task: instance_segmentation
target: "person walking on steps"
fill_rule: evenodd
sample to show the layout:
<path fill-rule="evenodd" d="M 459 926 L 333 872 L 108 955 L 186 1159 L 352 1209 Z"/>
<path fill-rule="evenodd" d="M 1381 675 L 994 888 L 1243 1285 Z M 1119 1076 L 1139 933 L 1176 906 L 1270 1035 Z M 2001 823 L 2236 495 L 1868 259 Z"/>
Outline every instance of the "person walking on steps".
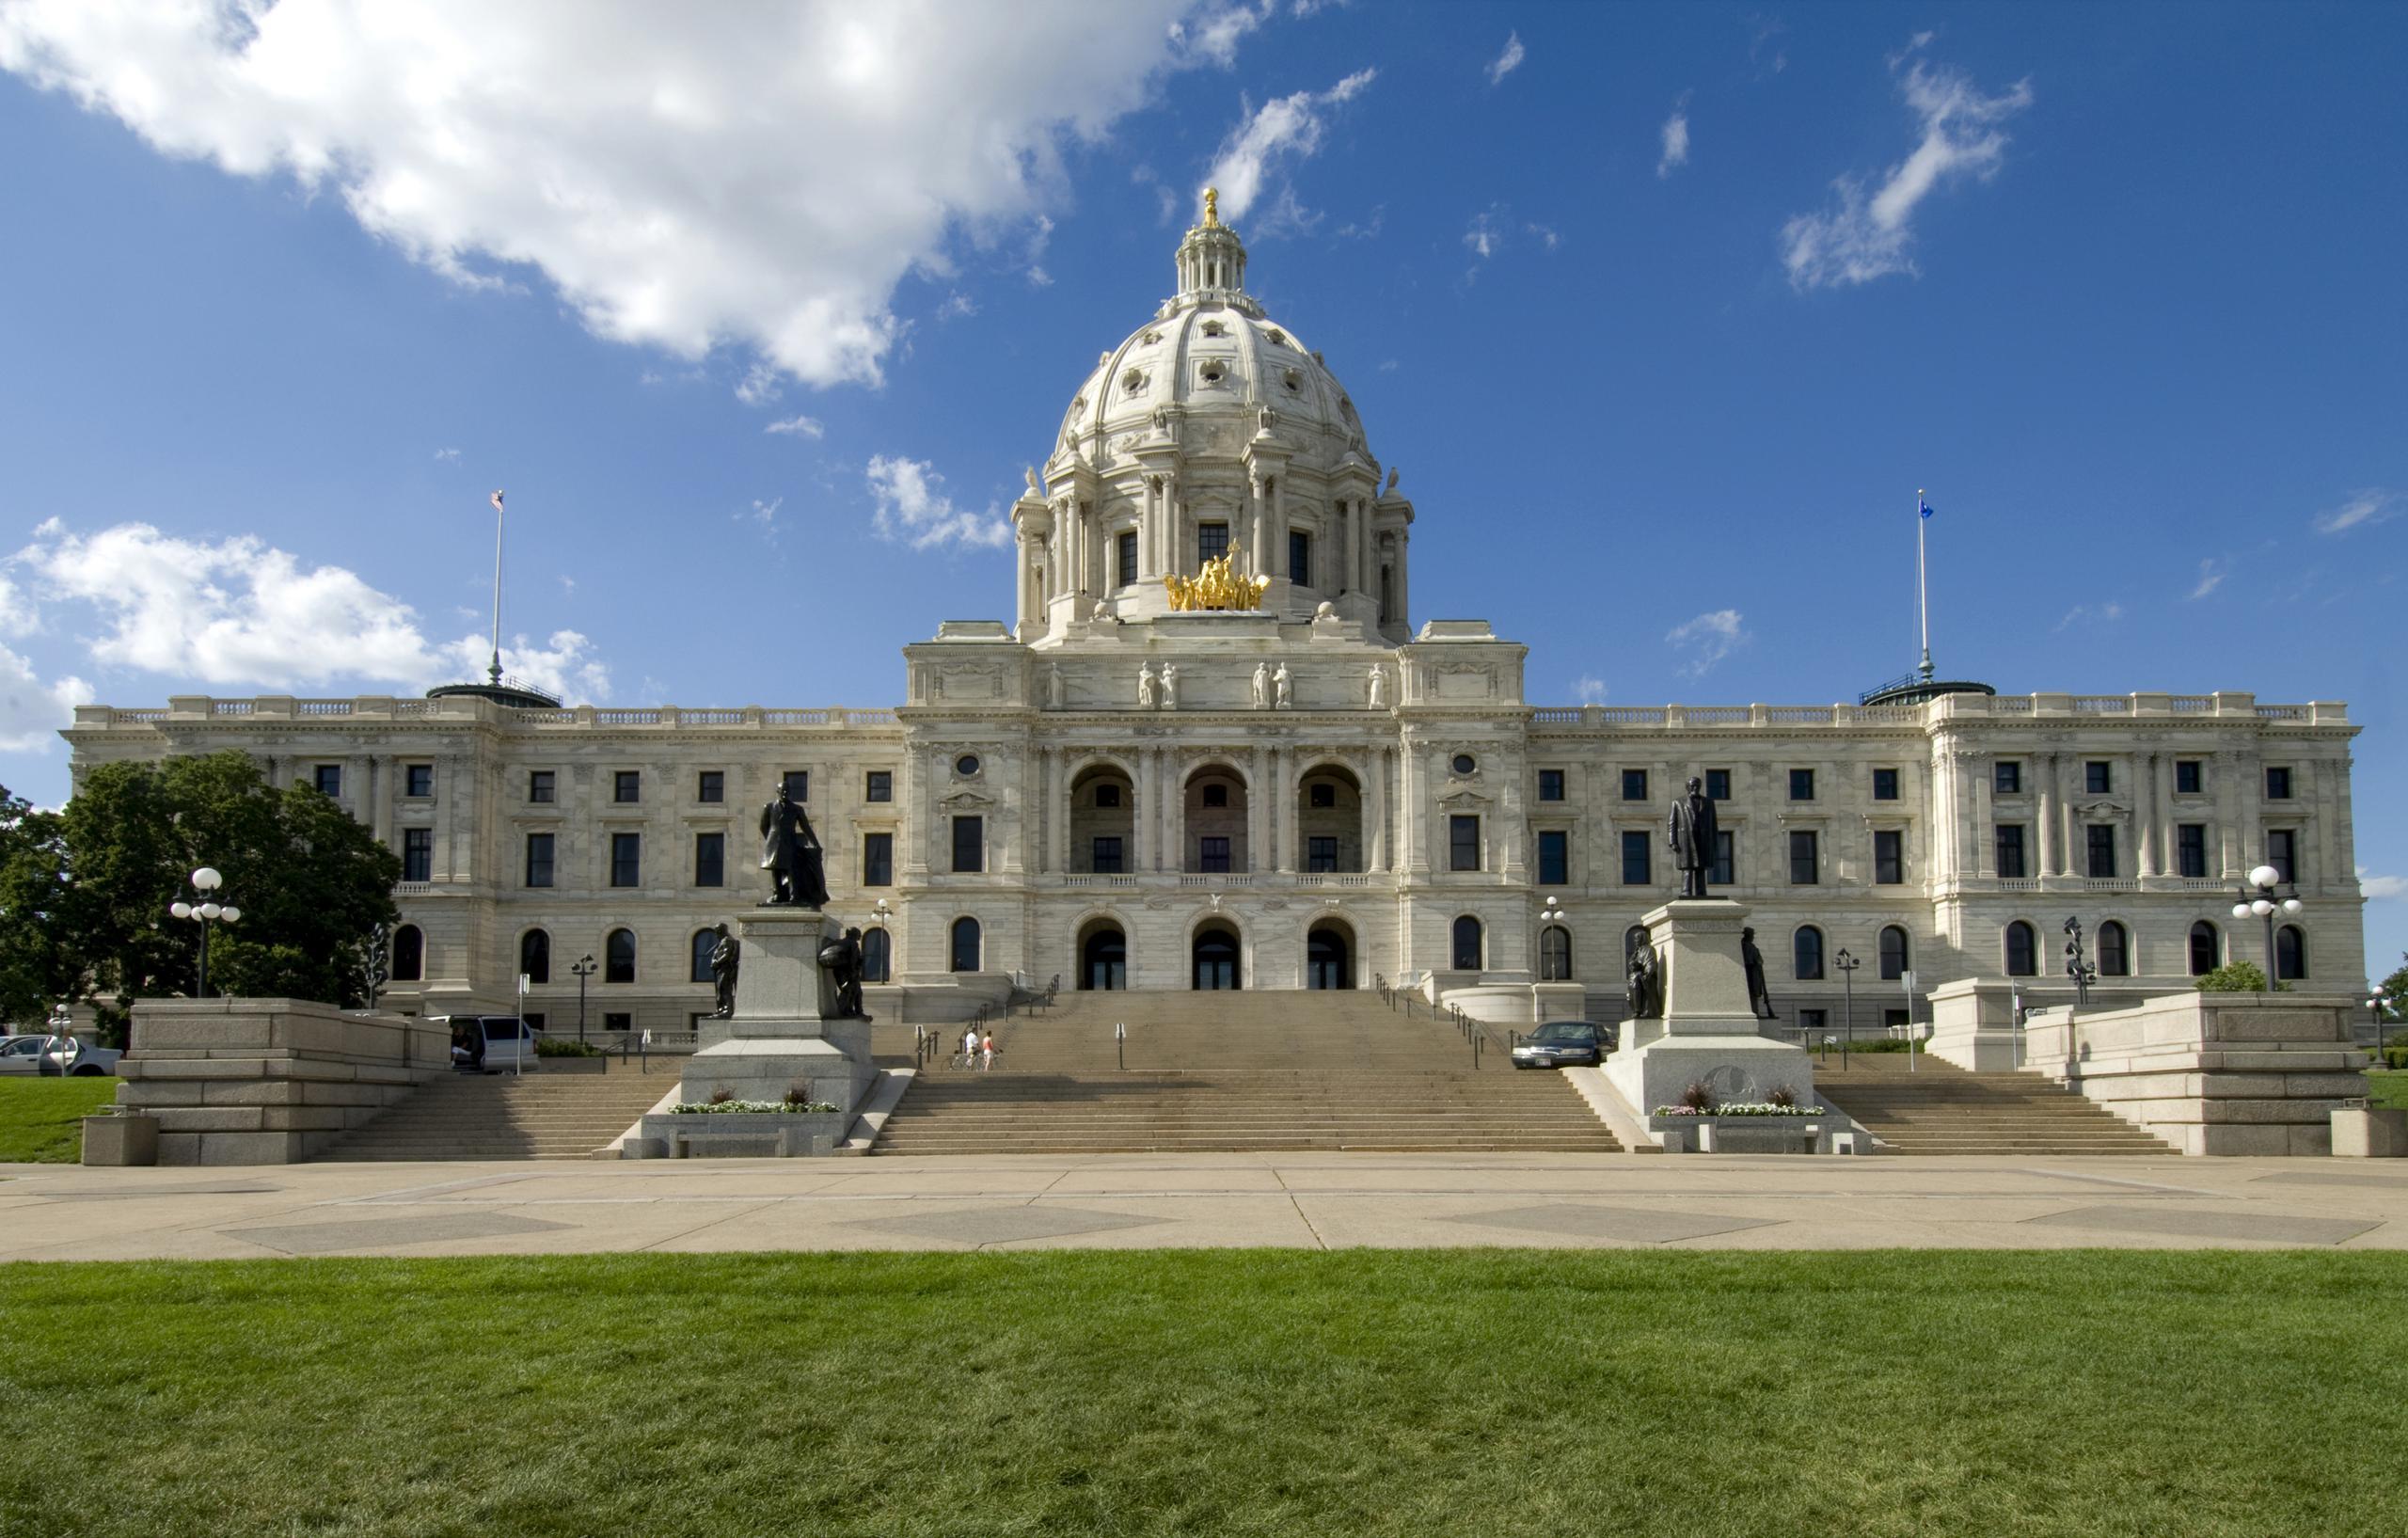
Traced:
<path fill-rule="evenodd" d="M 966 1029 L 961 1044 L 962 1065 L 965 1069 L 976 1068 L 980 1045 L 978 1029 L 974 1024 Z"/>
<path fill-rule="evenodd" d="M 996 1052 L 996 1044 L 990 1029 L 985 1035 L 981 1043 L 981 1071 L 991 1071 Z"/>

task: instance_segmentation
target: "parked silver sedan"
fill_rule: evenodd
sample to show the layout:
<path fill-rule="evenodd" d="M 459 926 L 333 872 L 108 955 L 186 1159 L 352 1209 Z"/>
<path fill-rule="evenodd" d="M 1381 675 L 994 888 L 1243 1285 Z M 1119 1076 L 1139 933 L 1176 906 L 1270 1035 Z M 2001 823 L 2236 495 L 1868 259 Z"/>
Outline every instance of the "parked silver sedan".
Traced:
<path fill-rule="evenodd" d="M 1592 1023 L 1578 1021 L 1556 1021 L 1542 1025 L 1512 1049 L 1513 1065 L 1517 1069 L 1593 1066 L 1601 1063 L 1607 1032 Z"/>

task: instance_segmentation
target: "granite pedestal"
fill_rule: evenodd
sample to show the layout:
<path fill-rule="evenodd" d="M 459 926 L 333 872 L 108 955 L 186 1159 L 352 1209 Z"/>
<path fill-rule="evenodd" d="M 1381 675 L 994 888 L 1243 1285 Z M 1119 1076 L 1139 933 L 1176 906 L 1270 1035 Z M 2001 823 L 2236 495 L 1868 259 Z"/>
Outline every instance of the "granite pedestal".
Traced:
<path fill-rule="evenodd" d="M 1762 1102 L 1785 1086 L 1801 1105 L 1815 1105 L 1811 1054 L 1797 1045 L 1763 1037 L 1750 1005 L 1741 943 L 1748 908 L 1734 900 L 1710 897 L 1670 901 L 1641 918 L 1658 958 L 1665 999 L 1662 1017 L 1624 1021 L 1621 1043 L 1603 1067 L 1610 1083 L 1638 1115 L 1648 1118 L 1658 1105 L 1676 1103 L 1691 1084 L 1704 1084 L 1718 1102 Z"/>
<path fill-rule="evenodd" d="M 820 948 L 843 938 L 842 927 L 816 908 L 762 907 L 737 919 L 740 960 L 732 1019 L 703 1021 L 698 1033 L 698 1049 L 683 1069 L 679 1096 L 681 1103 L 706 1103 L 721 1091 L 740 1100 L 784 1102 L 792 1090 L 834 1105 L 847 1125 L 876 1077 L 870 1044 L 871 1022 L 857 1018 L 835 1019 L 834 987 L 817 962 Z M 825 1152 L 825 1138 L 763 1140 L 762 1151 Z M 714 1125 L 710 1132 L 732 1139 L 740 1130 L 733 1125 Z"/>

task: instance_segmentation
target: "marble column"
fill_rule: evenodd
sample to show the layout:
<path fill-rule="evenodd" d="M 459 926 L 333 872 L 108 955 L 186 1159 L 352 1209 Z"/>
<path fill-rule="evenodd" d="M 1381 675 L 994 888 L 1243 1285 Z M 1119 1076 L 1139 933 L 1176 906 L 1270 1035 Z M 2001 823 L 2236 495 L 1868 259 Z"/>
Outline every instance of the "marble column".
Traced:
<path fill-rule="evenodd" d="M 1274 867 L 1266 857 L 1271 823 L 1270 816 L 1275 795 L 1270 783 L 1269 752 L 1259 744 L 1252 749 L 1248 769 L 1247 842 L 1245 870 L 1253 873 Z"/>
<path fill-rule="evenodd" d="M 2038 785 L 2038 841 L 2041 847 L 2042 873 L 2047 876 L 2062 875 L 2057 827 L 2059 795 L 2057 778 L 2057 758 L 2052 753 L 2037 755 L 2034 763 Z"/>
<path fill-rule="evenodd" d="M 1377 747 L 1370 753 L 1364 785 L 1365 804 L 1365 869 L 1371 873 L 1385 873 L 1386 869 L 1386 782 L 1389 753 L 1386 747 Z"/>
<path fill-rule="evenodd" d="M 2134 875 L 2144 877 L 2158 875 L 2161 861 L 2158 835 L 2157 803 L 2159 753 L 2149 753 L 2138 756 L 2136 782 L 2134 789 L 2134 819 L 2138 848 Z"/>
<path fill-rule="evenodd" d="M 1254 478 L 1249 481 L 1250 495 L 1246 510 L 1253 537 L 1252 572 L 1258 576 L 1273 575 L 1274 571 L 1274 544 L 1271 521 L 1266 513 L 1266 490 L 1263 479 Z"/>

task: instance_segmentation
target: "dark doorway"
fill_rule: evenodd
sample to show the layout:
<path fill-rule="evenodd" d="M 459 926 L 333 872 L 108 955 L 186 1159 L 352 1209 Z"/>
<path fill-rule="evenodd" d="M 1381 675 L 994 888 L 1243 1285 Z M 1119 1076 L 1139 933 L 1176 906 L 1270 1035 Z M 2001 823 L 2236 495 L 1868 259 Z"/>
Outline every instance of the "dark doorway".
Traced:
<path fill-rule="evenodd" d="M 1228 928 L 1213 927 L 1199 930 L 1192 943 L 1193 987 L 1198 991 L 1231 991 L 1242 987 L 1238 936 Z"/>
<path fill-rule="evenodd" d="M 1126 942 L 1124 932 L 1116 927 L 1102 926 L 1092 930 L 1082 943 L 1079 987 L 1082 991 L 1120 991 L 1126 988 Z"/>
<path fill-rule="evenodd" d="M 1351 947 L 1346 931 L 1332 926 L 1321 926 L 1310 930 L 1307 942 L 1307 988 L 1313 990 L 1350 990 L 1354 988 L 1351 961 Z"/>

